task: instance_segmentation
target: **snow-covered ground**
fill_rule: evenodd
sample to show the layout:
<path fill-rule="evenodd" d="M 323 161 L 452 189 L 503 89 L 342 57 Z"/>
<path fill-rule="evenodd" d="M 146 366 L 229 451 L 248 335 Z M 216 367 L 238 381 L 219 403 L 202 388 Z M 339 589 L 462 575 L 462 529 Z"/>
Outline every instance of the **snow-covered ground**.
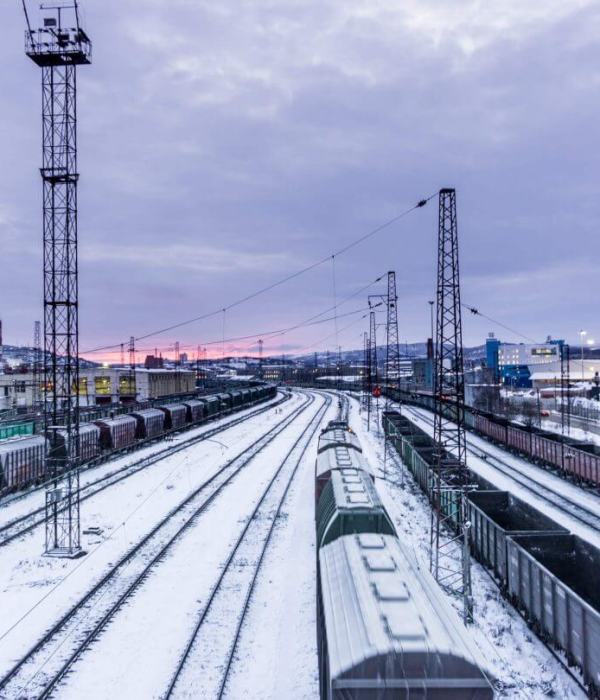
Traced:
<path fill-rule="evenodd" d="M 118 558 L 144 535 L 162 517 L 189 493 L 223 464 L 279 421 L 283 417 L 271 409 L 219 434 L 218 441 L 208 440 L 143 470 L 83 503 L 81 518 L 83 529 L 93 525 L 103 528 L 102 536 L 83 536 L 83 545 L 88 554 L 81 559 L 69 560 L 42 557 L 44 532 L 41 527 L 0 550 L 0 595 L 2 602 L 2 614 L 0 618 L 0 677 L 41 635 L 44 630 L 87 591 L 111 566 Z M 298 407 L 300 398 L 296 396 L 282 406 L 283 416 Z"/>
<path fill-rule="evenodd" d="M 65 685 L 60 687 L 57 697 L 80 698 L 153 698 L 161 695 L 186 642 L 197 613 L 244 522 L 282 458 L 324 401 L 319 398 L 236 476 L 147 580 L 95 643 L 76 664 Z M 0 587 L 3 613 L 0 619 L 0 677 L 39 639 L 45 629 L 84 594 L 108 569 L 171 509 L 228 460 L 265 433 L 304 400 L 297 394 L 279 410 L 264 413 L 159 463 L 100 493 L 84 503 L 82 518 L 83 526 L 96 525 L 104 530 L 100 537 L 85 537 L 86 557 L 73 561 L 41 558 L 43 532 L 37 532 L 0 550 Z M 316 589 L 314 534 L 313 474 L 316 445 L 314 439 L 302 460 L 263 565 L 241 637 L 228 695 L 235 698 L 240 688 L 257 690 L 243 693 L 252 697 L 315 697 L 318 693 L 314 608 Z M 334 418 L 335 401 L 323 419 Z M 285 659 L 279 652 L 285 647 Z"/>
<path fill-rule="evenodd" d="M 82 469 L 80 481 L 82 487 L 116 471 L 133 464 L 140 460 L 153 455 L 165 449 L 167 444 L 163 439 L 145 447 L 93 467 Z M 7 523 L 24 515 L 35 509 L 44 505 L 45 494 L 44 489 L 36 488 L 25 494 L 15 494 L 0 500 L 0 525 Z M 216 427 L 223 426 L 258 409 L 275 403 L 281 399 L 281 393 L 275 398 L 231 415 L 207 423 L 197 428 L 187 430 L 172 436 L 168 444 L 169 446 L 181 444 L 211 430 Z M 220 439 L 217 434 L 215 440 Z"/>
<path fill-rule="evenodd" d="M 595 546 L 600 547 L 600 532 L 595 528 L 584 523 L 573 515 L 553 507 L 546 499 L 537 496 L 517 480 L 524 476 L 531 481 L 541 485 L 549 492 L 554 492 L 574 502 L 583 505 L 594 513 L 600 514 L 600 497 L 591 491 L 584 489 L 509 452 L 483 438 L 468 431 L 467 436 L 467 445 L 480 449 L 496 457 L 517 470 L 515 479 L 495 468 L 493 462 L 477 456 L 470 452 L 467 455 L 467 465 L 475 472 L 493 484 L 499 489 L 508 491 L 550 517 L 562 526 L 586 540 Z M 412 420 L 429 434 L 433 434 L 432 418 L 433 414 L 427 410 L 410 406 L 405 409 Z"/>
<path fill-rule="evenodd" d="M 487 662 L 501 689 L 497 697 L 516 699 L 529 698 L 533 700 L 554 696 L 566 700 L 586 698 L 584 694 L 562 666 L 501 595 L 498 588 L 481 565 L 473 561 L 472 566 L 473 591 L 475 603 L 475 622 L 468 630 Z M 395 522 L 399 535 L 412 551 L 419 564 L 426 570 L 429 564 L 430 508 L 428 501 L 408 471 L 397 458 L 393 461 L 388 454 L 386 462 L 386 479 L 377 478 L 376 485 L 383 501 Z M 383 431 L 371 422 L 371 432 L 367 431 L 365 415 L 361 415 L 358 402 L 351 399 L 349 421 L 360 438 L 365 456 L 372 465 L 378 467 L 379 474 L 383 477 L 384 451 Z M 455 599 L 448 597 L 457 614 L 457 625 L 461 625 L 461 603 Z"/>

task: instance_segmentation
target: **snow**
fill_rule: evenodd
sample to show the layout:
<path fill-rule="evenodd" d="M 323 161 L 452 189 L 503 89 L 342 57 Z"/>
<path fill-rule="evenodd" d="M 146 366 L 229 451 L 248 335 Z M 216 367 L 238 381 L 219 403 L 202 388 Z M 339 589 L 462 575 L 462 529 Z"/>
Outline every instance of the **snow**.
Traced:
<path fill-rule="evenodd" d="M 224 463 L 280 420 L 281 416 L 273 411 L 267 411 L 219 434 L 218 441 L 207 440 L 145 469 L 82 503 L 82 527 L 99 526 L 103 531 L 103 536 L 82 536 L 83 547 L 89 552 L 84 558 L 76 560 L 53 559 L 40 557 L 43 547 L 43 528 L 38 528 L 28 535 L 0 549 L 0 587 L 3 611 L 0 627 L 0 678 L 13 662 L 22 656 L 51 624 L 72 605 L 133 545 L 163 516 Z M 300 400 L 297 395 L 281 407 L 284 415 L 296 408 Z"/>
<path fill-rule="evenodd" d="M 318 397 L 312 406 L 239 473 L 158 566 L 75 667 L 57 695 L 65 698 L 159 697 L 163 694 L 201 607 L 233 543 L 269 478 L 323 400 Z M 301 397 L 297 394 L 281 408 L 283 415 L 268 411 L 220 434 L 217 441 L 206 441 L 152 466 L 84 502 L 81 522 L 102 527 L 103 535 L 86 538 L 87 556 L 77 561 L 40 558 L 41 531 L 0 550 L 0 586 L 4 611 L 0 625 L 0 677 L 41 636 L 42 632 L 99 579 L 123 553 L 138 541 L 160 518 L 208 476 L 300 405 Z M 319 693 L 314 611 L 316 591 L 313 486 L 316 435 L 301 463 L 266 556 L 240 640 L 236 662 L 232 671 L 230 697 L 239 697 L 236 688 L 255 688 L 254 697 L 314 697 Z M 334 418 L 335 401 L 322 420 Z M 19 624 L 17 619 L 28 609 L 33 611 Z M 236 590 L 229 592 L 233 602 L 237 600 Z M 286 648 L 285 658 L 281 659 L 280 648 Z"/>
<path fill-rule="evenodd" d="M 467 629 L 486 661 L 498 688 L 503 688 L 501 697 L 513 699 L 529 698 L 535 700 L 553 695 L 564 700 L 583 699 L 585 695 L 562 666 L 528 627 L 518 614 L 501 595 L 499 589 L 481 565 L 472 562 L 472 581 L 475 606 L 475 622 Z M 431 512 L 429 502 L 398 457 L 393 460 L 388 452 L 384 473 L 384 443 L 383 432 L 372 424 L 371 431 L 367 431 L 365 417 L 361 415 L 358 402 L 353 400 L 350 404 L 349 422 L 360 438 L 365 456 L 371 464 L 380 466 L 380 478 L 375 482 L 381 497 L 396 525 L 399 536 L 413 553 L 420 566 L 426 569 L 429 565 L 429 533 Z M 454 598 L 448 597 L 457 614 L 457 625 L 461 625 L 462 604 Z"/>
<path fill-rule="evenodd" d="M 164 450 L 167 446 L 177 445 L 201 435 L 213 429 L 224 425 L 255 410 L 276 402 L 281 399 L 279 394 L 276 398 L 230 415 L 207 423 L 199 427 L 173 435 L 168 443 L 163 440 L 157 441 L 143 448 L 93 467 L 85 468 L 81 471 L 80 482 L 82 487 L 96 481 L 100 478 L 118 471 L 123 468 L 134 464 L 138 461 Z M 45 493 L 43 488 L 37 488 L 25 494 L 18 494 L 12 495 L 0 501 L 0 524 L 9 523 L 44 505 Z"/>

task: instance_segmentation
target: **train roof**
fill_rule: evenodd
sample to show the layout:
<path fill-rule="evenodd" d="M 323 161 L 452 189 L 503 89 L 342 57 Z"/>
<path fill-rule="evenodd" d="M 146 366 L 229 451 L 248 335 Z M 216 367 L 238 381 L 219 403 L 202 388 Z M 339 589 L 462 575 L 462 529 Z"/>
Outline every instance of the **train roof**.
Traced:
<path fill-rule="evenodd" d="M 119 424 L 117 423 L 129 422 L 133 421 L 133 422 L 137 423 L 136 419 L 130 414 L 121 414 L 115 416 L 112 418 L 107 418 L 107 417 L 99 419 L 93 422 L 97 425 L 99 424 L 109 426 Z"/>
<path fill-rule="evenodd" d="M 20 449 L 47 443 L 46 439 L 41 435 L 27 435 L 25 436 L 17 436 L 1 440 L 0 443 L 0 454 L 10 453 L 16 449 Z"/>
<path fill-rule="evenodd" d="M 203 406 L 204 402 L 200 400 L 196 399 L 192 399 L 181 402 L 183 403 L 181 404 L 188 407 Z"/>
<path fill-rule="evenodd" d="M 382 503 L 370 477 L 367 473 L 358 469 L 356 474 L 349 473 L 345 470 L 335 470 L 331 476 L 332 493 L 337 509 L 342 508 L 348 510 L 357 510 L 377 508 L 383 508 Z"/>
<path fill-rule="evenodd" d="M 349 448 L 362 452 L 362 448 L 358 437 L 350 431 L 338 428 L 331 429 L 328 429 L 319 436 L 317 452 L 320 453 L 327 449 L 334 448 L 339 445 L 344 445 Z"/>
<path fill-rule="evenodd" d="M 428 572 L 418 569 L 396 537 L 369 533 L 341 537 L 320 549 L 319 558 L 322 604 L 332 686 L 337 690 L 350 692 L 358 688 L 386 689 L 392 687 L 404 692 L 398 697 L 407 697 L 411 690 L 420 694 L 429 692 L 439 698 L 446 689 L 449 697 L 467 697 L 480 700 L 493 698 L 492 688 L 480 666 L 480 660 L 464 629 Z"/>
<path fill-rule="evenodd" d="M 134 411 L 129 414 L 134 417 L 140 416 L 141 417 L 150 417 L 159 415 L 164 417 L 164 413 L 157 408 L 150 408 L 144 409 Z"/>
<path fill-rule="evenodd" d="M 216 395 L 206 395 L 208 396 L 199 397 L 198 400 L 203 402 L 208 403 L 219 401 L 219 397 Z"/>
<path fill-rule="evenodd" d="M 361 453 L 355 449 L 350 449 L 345 446 L 339 446 L 332 449 L 327 449 L 317 454 L 316 465 L 316 479 L 333 470 L 351 468 L 365 472 L 373 477 L 373 472 L 369 464 Z"/>

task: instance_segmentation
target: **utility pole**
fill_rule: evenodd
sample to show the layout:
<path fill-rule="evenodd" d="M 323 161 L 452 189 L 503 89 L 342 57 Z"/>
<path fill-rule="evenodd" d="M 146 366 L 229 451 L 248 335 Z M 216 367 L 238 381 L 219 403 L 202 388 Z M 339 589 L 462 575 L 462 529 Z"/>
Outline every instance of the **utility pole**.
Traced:
<path fill-rule="evenodd" d="M 435 399 L 434 430 L 435 453 L 431 487 L 433 498 L 431 530 L 430 568 L 440 587 L 463 598 L 463 617 L 465 624 L 473 620 L 466 498 L 468 475 L 466 464 L 466 444 L 464 418 L 464 372 L 456 206 L 456 194 L 454 189 L 441 189 L 439 195 L 437 306 L 437 319 L 435 353 L 434 393 Z M 458 521 L 458 534 L 446 526 L 454 516 Z"/>
<path fill-rule="evenodd" d="M 263 346 L 264 344 L 262 339 L 259 339 L 258 343 L 259 355 L 259 362 L 258 375 L 261 380 L 263 377 Z"/>
<path fill-rule="evenodd" d="M 120 366 L 124 368 L 125 366 L 125 344 L 121 342 L 120 347 Z"/>
<path fill-rule="evenodd" d="M 368 415 L 370 411 L 370 351 L 369 335 L 366 330 L 363 334 L 363 402 L 362 400 L 363 409 L 367 410 Z"/>
<path fill-rule="evenodd" d="M 377 386 L 378 382 L 377 353 L 376 330 L 376 326 L 375 311 L 370 311 L 369 317 L 370 321 L 369 348 L 369 362 L 370 366 L 369 389 L 369 395 L 368 416 L 367 420 L 368 424 L 368 429 L 370 429 L 370 417 L 371 397 L 373 393 L 373 389 Z"/>
<path fill-rule="evenodd" d="M 180 345 L 179 341 L 175 341 L 175 369 L 176 391 L 177 394 L 181 393 L 181 383 L 180 364 L 181 360 L 180 351 Z"/>
<path fill-rule="evenodd" d="M 33 375 L 33 389 L 32 396 L 34 409 L 40 406 L 42 393 L 41 392 L 42 359 L 41 338 L 41 321 L 34 321 L 34 326 L 33 349 L 34 348 L 32 373 Z"/>
<path fill-rule="evenodd" d="M 133 398 L 133 404 L 137 401 L 136 367 L 135 342 L 135 337 L 131 335 L 129 343 L 129 391 Z"/>
<path fill-rule="evenodd" d="M 400 356 L 398 330 L 397 305 L 396 276 L 394 271 L 388 271 L 388 286 L 386 302 L 387 308 L 386 331 L 386 357 L 384 373 L 386 388 L 389 388 L 390 384 L 395 385 L 400 389 Z M 389 407 L 389 398 L 386 398 L 386 407 Z M 400 398 L 398 395 L 398 401 L 400 405 Z"/>
<path fill-rule="evenodd" d="M 27 26 L 25 51 L 28 57 L 42 69 L 42 96 L 43 154 L 41 171 L 43 192 L 44 346 L 44 383 L 47 391 L 51 390 L 51 400 L 44 403 L 45 432 L 50 441 L 46 467 L 48 482 L 45 501 L 45 518 L 46 528 L 45 551 L 48 555 L 73 557 L 81 554 L 80 531 L 79 462 L 79 392 L 78 311 L 77 152 L 76 70 L 78 66 L 91 64 L 91 41 L 79 24 L 78 5 L 75 1 L 57 6 L 41 5 L 43 27 L 32 30 L 25 1 L 23 5 Z M 64 432 L 66 449 L 63 456 L 58 451 L 57 434 L 59 429 Z"/>
<path fill-rule="evenodd" d="M 562 446 L 562 468 L 565 469 L 565 441 L 570 435 L 571 420 L 570 361 L 570 346 L 565 343 L 561 343 L 560 347 L 561 387 L 561 424 Z"/>

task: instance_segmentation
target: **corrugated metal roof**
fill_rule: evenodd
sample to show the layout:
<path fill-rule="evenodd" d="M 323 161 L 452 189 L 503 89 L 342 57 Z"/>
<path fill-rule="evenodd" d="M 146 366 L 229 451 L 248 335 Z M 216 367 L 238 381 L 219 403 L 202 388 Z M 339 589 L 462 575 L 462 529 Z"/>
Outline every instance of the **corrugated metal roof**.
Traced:
<path fill-rule="evenodd" d="M 482 693 L 468 697 L 493 698 L 491 688 L 480 668 L 476 651 L 466 639 L 461 623 L 450 608 L 428 572 L 417 569 L 396 538 L 385 535 L 363 534 L 342 537 L 321 549 L 319 558 L 323 609 L 329 656 L 330 676 L 335 687 L 367 678 L 397 687 L 427 687 L 428 680 L 445 679 L 455 691 L 463 684 L 468 688 L 480 687 Z"/>
<path fill-rule="evenodd" d="M 352 469 L 363 471 L 372 476 L 373 473 L 371 468 L 361 453 L 353 449 L 349 449 L 346 447 L 340 447 L 336 449 L 328 449 L 317 455 L 316 466 L 316 474 L 317 478 L 327 472 L 337 469 Z"/>

